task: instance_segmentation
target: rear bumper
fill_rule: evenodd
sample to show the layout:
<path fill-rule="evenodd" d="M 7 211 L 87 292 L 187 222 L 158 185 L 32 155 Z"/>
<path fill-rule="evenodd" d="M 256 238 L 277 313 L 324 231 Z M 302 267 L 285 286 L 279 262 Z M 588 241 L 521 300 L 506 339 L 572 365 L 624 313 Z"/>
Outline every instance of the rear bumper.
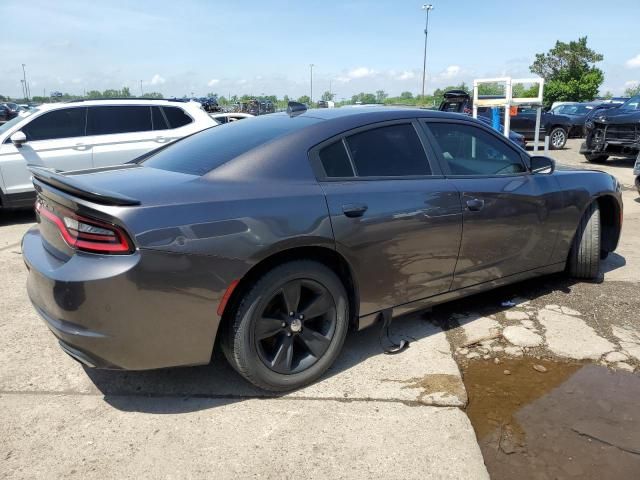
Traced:
<path fill-rule="evenodd" d="M 89 367 L 141 370 L 186 365 L 207 364 L 210 360 L 219 321 L 216 311 L 219 297 L 214 289 L 207 291 L 198 282 L 199 269 L 188 256 L 149 251 L 139 251 L 131 255 L 117 255 L 107 256 L 78 253 L 65 262 L 58 260 L 44 248 L 38 228 L 34 227 L 26 233 L 23 242 L 23 256 L 29 272 L 27 283 L 28 294 L 36 310 L 59 341 L 63 350 Z"/>

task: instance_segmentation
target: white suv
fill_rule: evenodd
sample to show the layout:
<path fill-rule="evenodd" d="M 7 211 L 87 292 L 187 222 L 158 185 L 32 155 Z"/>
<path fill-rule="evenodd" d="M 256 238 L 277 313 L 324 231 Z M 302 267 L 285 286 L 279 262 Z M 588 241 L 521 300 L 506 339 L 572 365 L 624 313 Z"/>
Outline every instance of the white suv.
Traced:
<path fill-rule="evenodd" d="M 175 140 L 218 124 L 195 102 L 144 100 L 93 100 L 43 105 L 34 110 L 26 112 L 0 126 L 0 207 L 5 208 L 19 208 L 31 205 L 35 195 L 27 165 L 41 166 L 62 171 L 76 170 L 124 163 Z"/>

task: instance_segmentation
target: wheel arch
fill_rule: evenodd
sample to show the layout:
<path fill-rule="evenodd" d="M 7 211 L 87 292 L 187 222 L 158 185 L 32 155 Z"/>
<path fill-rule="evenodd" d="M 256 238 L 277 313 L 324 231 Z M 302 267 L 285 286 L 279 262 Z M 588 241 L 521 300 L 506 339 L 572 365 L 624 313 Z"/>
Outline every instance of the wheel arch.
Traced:
<path fill-rule="evenodd" d="M 233 315 L 246 291 L 264 274 L 276 266 L 290 261 L 301 260 L 312 260 L 323 264 L 331 269 L 341 280 L 347 292 L 349 305 L 349 323 L 351 328 L 356 328 L 359 315 L 359 299 L 357 282 L 352 268 L 344 257 L 334 249 L 324 246 L 296 246 L 273 253 L 260 260 L 244 274 L 235 287 L 224 309 L 219 327 L 227 324 Z"/>

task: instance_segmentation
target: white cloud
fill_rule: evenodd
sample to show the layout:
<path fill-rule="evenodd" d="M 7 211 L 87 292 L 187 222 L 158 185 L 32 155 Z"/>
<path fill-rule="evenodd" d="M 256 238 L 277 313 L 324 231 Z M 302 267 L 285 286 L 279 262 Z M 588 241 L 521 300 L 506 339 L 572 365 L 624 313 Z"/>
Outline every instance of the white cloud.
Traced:
<path fill-rule="evenodd" d="M 82 83 L 83 79 L 79 77 L 78 78 L 74 78 L 70 81 L 74 84 L 78 84 Z"/>
<path fill-rule="evenodd" d="M 347 76 L 352 79 L 367 78 L 373 76 L 375 73 L 374 69 L 370 69 L 365 67 L 359 67 L 354 69 L 353 69 L 348 72 Z"/>
<path fill-rule="evenodd" d="M 443 71 L 438 75 L 439 78 L 448 80 L 457 77 L 461 72 L 461 67 L 457 65 L 450 65 Z"/>
<path fill-rule="evenodd" d="M 633 88 L 639 85 L 640 83 L 640 81 L 636 80 L 629 80 L 631 81 L 626 81 L 624 85 L 625 88 Z"/>
<path fill-rule="evenodd" d="M 247 80 L 245 79 L 239 79 L 236 83 L 239 85 L 243 85 L 247 84 Z"/>
<path fill-rule="evenodd" d="M 218 79 L 212 79 L 206 84 L 210 87 L 212 87 L 218 84 L 221 81 Z"/>
<path fill-rule="evenodd" d="M 630 59 L 625 62 L 625 66 L 628 68 L 640 68 L 640 54 L 639 54 L 634 57 Z"/>
<path fill-rule="evenodd" d="M 411 71 L 403 71 L 403 72 L 395 77 L 398 80 L 404 81 L 405 80 L 410 80 L 415 78 L 415 73 Z"/>
<path fill-rule="evenodd" d="M 160 85 L 165 83 L 166 82 L 165 78 L 164 78 L 158 74 L 155 74 L 152 78 L 150 84 L 153 85 Z"/>

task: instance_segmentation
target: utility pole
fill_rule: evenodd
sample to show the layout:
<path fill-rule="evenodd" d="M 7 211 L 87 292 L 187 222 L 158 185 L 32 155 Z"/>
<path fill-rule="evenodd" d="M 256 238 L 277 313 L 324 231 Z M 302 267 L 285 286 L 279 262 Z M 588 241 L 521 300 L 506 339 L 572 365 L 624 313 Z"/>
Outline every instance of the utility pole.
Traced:
<path fill-rule="evenodd" d="M 313 67 L 315 66 L 314 64 L 310 64 L 310 99 L 311 107 L 313 104 Z"/>
<path fill-rule="evenodd" d="M 28 84 L 26 78 L 26 69 L 25 71 L 26 64 L 22 64 L 23 72 L 23 77 L 25 96 L 25 100 L 28 101 L 29 99 Z"/>
<path fill-rule="evenodd" d="M 26 96 L 25 83 L 23 79 L 20 80 L 23 94 L 23 98 L 26 99 Z"/>
<path fill-rule="evenodd" d="M 332 97 L 332 79 L 330 79 L 329 82 L 329 93 L 330 95 L 328 96 Z M 332 101 L 332 98 L 331 99 Z"/>
<path fill-rule="evenodd" d="M 140 80 L 140 86 L 141 98 L 144 94 L 143 93 L 142 80 Z"/>
<path fill-rule="evenodd" d="M 424 49 L 423 66 L 422 91 L 422 97 L 424 101 L 425 94 L 426 72 L 426 60 L 427 48 L 428 30 L 429 16 L 429 12 L 435 8 L 432 4 L 423 4 L 422 9 L 426 11 L 426 21 L 424 33 L 425 33 Z"/>

